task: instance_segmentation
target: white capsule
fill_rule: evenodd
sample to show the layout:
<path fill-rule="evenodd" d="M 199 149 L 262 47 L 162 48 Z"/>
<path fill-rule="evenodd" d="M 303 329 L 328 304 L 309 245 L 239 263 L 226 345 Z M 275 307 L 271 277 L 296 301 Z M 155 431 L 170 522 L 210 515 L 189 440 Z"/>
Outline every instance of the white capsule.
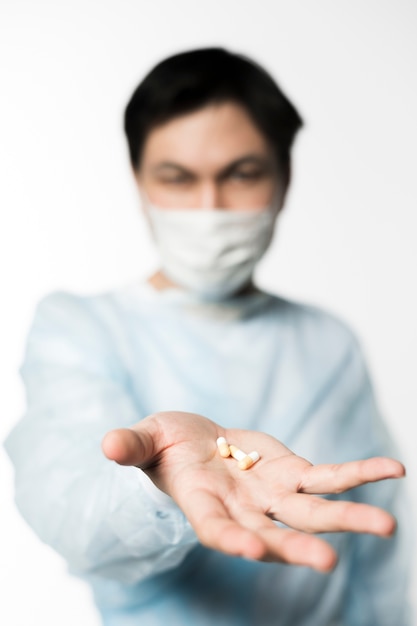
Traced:
<path fill-rule="evenodd" d="M 256 451 L 252 451 L 242 459 L 238 461 L 238 465 L 239 469 L 244 470 L 248 469 L 255 463 L 259 460 L 260 456 L 258 452 Z"/>
<path fill-rule="evenodd" d="M 241 450 L 232 444 L 229 447 L 231 456 L 238 461 L 240 461 L 247 457 L 246 453 Z"/>
<path fill-rule="evenodd" d="M 230 449 L 225 438 L 223 437 L 219 437 L 216 442 L 219 450 L 220 455 L 225 458 L 230 456 Z"/>

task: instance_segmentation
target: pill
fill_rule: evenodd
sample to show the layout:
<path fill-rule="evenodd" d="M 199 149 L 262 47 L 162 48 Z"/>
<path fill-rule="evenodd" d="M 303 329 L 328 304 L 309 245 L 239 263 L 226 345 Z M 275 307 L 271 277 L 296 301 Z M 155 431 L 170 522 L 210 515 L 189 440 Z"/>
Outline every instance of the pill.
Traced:
<path fill-rule="evenodd" d="M 242 459 L 239 460 L 238 465 L 239 469 L 244 470 L 248 469 L 249 468 L 255 463 L 259 460 L 260 456 L 258 452 L 256 451 L 252 451 Z"/>
<path fill-rule="evenodd" d="M 219 450 L 220 455 L 225 458 L 230 456 L 230 449 L 225 438 L 223 437 L 219 437 L 216 442 Z"/>
<path fill-rule="evenodd" d="M 235 446 L 236 445 L 231 444 L 229 447 L 231 456 L 238 461 L 240 461 L 246 458 L 247 454 Z"/>

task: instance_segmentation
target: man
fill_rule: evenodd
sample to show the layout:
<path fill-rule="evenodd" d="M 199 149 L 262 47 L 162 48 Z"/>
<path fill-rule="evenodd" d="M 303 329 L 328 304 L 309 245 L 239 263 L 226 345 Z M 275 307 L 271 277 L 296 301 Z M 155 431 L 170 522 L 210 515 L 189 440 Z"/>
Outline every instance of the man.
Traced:
<path fill-rule="evenodd" d="M 356 338 L 340 320 L 317 308 L 259 291 L 253 281 L 254 268 L 268 247 L 290 183 L 290 148 L 303 121 L 271 77 L 253 61 L 221 49 L 205 49 L 178 54 L 157 64 L 136 89 L 125 111 L 125 127 L 133 171 L 145 213 L 159 251 L 160 267 L 149 279 L 90 298 L 64 293 L 49 294 L 39 305 L 29 337 L 22 374 L 28 393 L 28 412 L 5 442 L 16 469 L 16 501 L 23 515 L 42 539 L 65 557 L 72 572 L 89 580 L 105 626 L 170 624 L 211 625 L 410 625 L 406 598 L 409 562 L 403 495 L 398 482 L 384 479 L 403 477 L 404 467 L 394 459 L 395 449 L 377 410 L 367 370 Z M 216 444 L 219 436 L 245 454 L 256 451 L 260 459 L 242 471 L 234 457 L 222 457 Z"/>

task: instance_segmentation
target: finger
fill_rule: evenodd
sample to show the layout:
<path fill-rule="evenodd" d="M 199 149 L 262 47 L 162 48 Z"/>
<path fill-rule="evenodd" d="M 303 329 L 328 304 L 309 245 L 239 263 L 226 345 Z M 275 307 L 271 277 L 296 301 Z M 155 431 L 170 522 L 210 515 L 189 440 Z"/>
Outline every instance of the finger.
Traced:
<path fill-rule="evenodd" d="M 122 465 L 129 465 L 143 467 L 153 459 L 158 453 L 159 430 L 157 422 L 151 418 L 146 418 L 132 428 L 125 428 L 109 431 L 104 437 L 102 441 L 102 449 L 107 458 L 113 460 Z"/>
<path fill-rule="evenodd" d="M 269 518 L 265 514 L 254 511 L 246 511 L 239 516 L 240 523 L 258 534 L 264 543 L 267 551 L 262 560 L 275 561 L 311 567 L 316 570 L 323 572 L 327 572 L 333 569 L 337 561 L 337 555 L 333 548 L 325 541 L 314 536 L 308 535 L 289 529 L 280 528 Z"/>
<path fill-rule="evenodd" d="M 405 476 L 405 468 L 401 463 L 393 459 L 382 457 L 374 457 L 369 459 L 357 461 L 348 462 L 336 465 L 324 465 L 309 466 L 305 468 L 302 480 L 299 487 L 299 491 L 306 493 L 324 494 L 327 493 L 340 493 L 365 483 L 377 481 L 390 478 L 399 478 Z"/>
<path fill-rule="evenodd" d="M 346 531 L 360 533 L 366 533 L 384 536 L 392 535 L 396 527 L 395 518 L 387 512 L 371 505 L 353 502 L 341 501 L 332 501 L 322 498 L 304 494 L 289 494 L 281 504 L 280 510 L 272 511 L 273 517 L 291 527 L 309 533 L 334 532 Z"/>
<path fill-rule="evenodd" d="M 207 547 L 235 556 L 259 560 L 265 556 L 266 548 L 263 541 L 252 531 L 241 526 L 238 522 L 231 518 L 223 503 L 215 496 L 208 492 L 200 490 L 189 493 L 184 502 L 179 503 L 184 513 L 193 527 L 201 543 Z"/>

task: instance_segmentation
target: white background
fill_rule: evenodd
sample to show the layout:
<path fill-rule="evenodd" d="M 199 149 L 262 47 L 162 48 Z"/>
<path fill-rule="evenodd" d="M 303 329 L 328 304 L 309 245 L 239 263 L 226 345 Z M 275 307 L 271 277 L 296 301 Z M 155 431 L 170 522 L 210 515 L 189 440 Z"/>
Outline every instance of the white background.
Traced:
<path fill-rule="evenodd" d="M 301 0 L 297 1 L 115 0 L 0 0 L 0 173 L 0 269 L 1 273 L 0 376 L 0 437 L 2 441 L 24 410 L 24 396 L 18 373 L 29 323 L 39 297 L 56 288 L 88 293 L 103 290 L 147 274 L 154 268 L 154 255 L 131 180 L 122 125 L 123 108 L 140 79 L 161 58 L 184 49 L 220 44 L 253 57 L 270 71 L 301 112 L 306 124 L 295 145 L 293 183 L 275 242 L 259 270 L 259 283 L 274 291 L 326 307 L 348 321 L 363 343 L 382 409 L 400 445 L 412 496 L 416 500 L 417 459 L 411 431 L 417 412 L 415 387 L 417 343 L 416 249 L 417 43 L 417 4 L 411 0 Z M 5 626 L 94 626 L 99 623 L 88 591 L 81 582 L 67 576 L 63 561 L 39 540 L 20 517 L 13 504 L 12 469 L 3 448 L 0 452 L 0 623 Z"/>

